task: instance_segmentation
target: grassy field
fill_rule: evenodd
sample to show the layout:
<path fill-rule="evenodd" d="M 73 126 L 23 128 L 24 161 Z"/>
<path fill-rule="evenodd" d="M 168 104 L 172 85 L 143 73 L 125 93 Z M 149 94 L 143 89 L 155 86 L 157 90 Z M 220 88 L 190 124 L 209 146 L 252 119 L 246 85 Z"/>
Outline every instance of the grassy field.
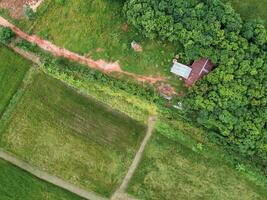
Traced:
<path fill-rule="evenodd" d="M 31 63 L 27 61 L 13 52 L 9 50 L 5 47 L 1 45 L 0 46 L 0 118 L 3 113 L 11 98 L 17 90 L 21 83 L 23 79 L 31 64 Z"/>
<path fill-rule="evenodd" d="M 66 3 L 60 3 L 61 1 L 46 0 L 38 11 L 39 15 L 33 23 L 33 32 L 37 33 L 41 36 L 50 40 L 59 45 L 76 52 L 86 55 L 91 56 L 95 59 L 105 59 L 111 61 L 119 61 L 123 69 L 141 74 L 169 74 L 170 66 L 174 55 L 178 52 L 179 46 L 175 46 L 158 41 L 150 41 L 143 38 L 125 24 L 126 21 L 122 13 L 123 0 L 116 1 L 110 0 L 74 0 L 64 1 Z M 136 53 L 131 49 L 130 44 L 133 41 L 140 42 L 144 51 L 141 53 Z"/>
<path fill-rule="evenodd" d="M 48 76 L 38 70 L 32 78 L 31 83 L 27 88 L 11 117 L 2 134 L 0 132 L 1 142 L 1 146 L 29 163 L 58 176 L 74 184 L 107 196 L 111 194 L 121 182 L 144 135 L 145 127 L 103 105 L 97 103 L 93 100 L 78 94 L 72 89 L 67 87 L 59 81 Z"/>
<path fill-rule="evenodd" d="M 146 150 L 145 155 L 132 181 L 128 190 L 129 193 L 141 199 L 150 200 L 172 200 L 176 199 L 191 200 L 257 200 L 265 200 L 267 196 L 267 189 L 262 186 L 258 186 L 246 179 L 234 169 L 225 164 L 222 160 L 208 157 L 194 151 L 179 143 L 166 138 L 159 134 L 155 134 L 152 139 Z"/>
<path fill-rule="evenodd" d="M 267 1 L 265 0 L 241 0 L 243 1 L 237 0 L 225 0 L 223 1 L 231 3 L 238 13 L 240 13 L 241 17 L 246 20 L 251 19 L 256 19 L 260 18 L 264 20 L 265 20 L 265 25 L 267 28 L 267 11 L 266 13 L 267 7 Z"/>
<path fill-rule="evenodd" d="M 82 200 L 78 197 L 77 196 L 48 183 L 42 181 L 36 178 L 24 171 L 0 159 L 0 199 L 7 200 L 20 200 L 24 199 L 46 200 Z"/>

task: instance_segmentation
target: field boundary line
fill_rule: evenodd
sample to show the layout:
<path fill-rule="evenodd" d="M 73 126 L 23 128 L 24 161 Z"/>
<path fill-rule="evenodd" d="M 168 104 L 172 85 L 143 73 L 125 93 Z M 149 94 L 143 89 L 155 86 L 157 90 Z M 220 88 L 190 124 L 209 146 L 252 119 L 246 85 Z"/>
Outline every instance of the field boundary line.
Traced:
<path fill-rule="evenodd" d="M 107 198 L 103 197 L 100 196 L 94 193 L 80 188 L 57 177 L 48 173 L 38 169 L 19 159 L 7 152 L 1 148 L 0 149 L 0 158 L 28 172 L 38 178 L 45 181 L 64 189 L 77 195 L 83 198 L 90 200 L 108 200 Z"/>
<path fill-rule="evenodd" d="M 35 54 L 25 50 L 21 48 L 15 46 L 15 44 L 9 44 L 8 47 L 12 49 L 15 53 L 19 54 L 19 55 L 35 64 L 39 65 L 37 66 L 41 65 L 41 60 L 39 56 L 35 55 Z"/>
<path fill-rule="evenodd" d="M 112 199 L 120 199 L 120 196 L 125 196 L 125 192 L 128 186 L 130 181 L 134 174 L 136 170 L 139 165 L 141 160 L 144 153 L 145 148 L 151 137 L 153 132 L 157 117 L 155 116 L 149 116 L 147 129 L 146 134 L 139 148 L 131 165 L 129 168 L 127 173 L 121 185 L 120 186 L 113 195 Z M 134 199 L 130 197 L 129 197 L 129 199 Z"/>
<path fill-rule="evenodd" d="M 32 79 L 34 68 L 30 67 L 29 68 L 25 75 L 24 76 L 22 81 L 16 91 L 13 95 L 9 101 L 2 114 L 1 116 L 0 114 L 0 134 L 2 133 L 5 128 L 6 124 L 8 123 L 9 119 L 12 114 L 24 93 L 24 92 L 31 81 Z"/>

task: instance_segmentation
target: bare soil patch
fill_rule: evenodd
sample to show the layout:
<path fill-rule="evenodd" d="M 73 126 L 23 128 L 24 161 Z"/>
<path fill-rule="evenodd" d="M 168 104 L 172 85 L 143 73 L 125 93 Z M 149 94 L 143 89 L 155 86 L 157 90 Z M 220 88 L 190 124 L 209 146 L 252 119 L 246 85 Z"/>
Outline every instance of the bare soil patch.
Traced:
<path fill-rule="evenodd" d="M 23 17 L 23 9 L 24 5 L 28 5 L 35 10 L 38 8 L 35 6 L 39 6 L 42 1 L 43 0 L 3 0 L 1 1 L 0 2 L 0 7 L 5 9 L 9 10 L 11 17 L 18 19 Z"/>

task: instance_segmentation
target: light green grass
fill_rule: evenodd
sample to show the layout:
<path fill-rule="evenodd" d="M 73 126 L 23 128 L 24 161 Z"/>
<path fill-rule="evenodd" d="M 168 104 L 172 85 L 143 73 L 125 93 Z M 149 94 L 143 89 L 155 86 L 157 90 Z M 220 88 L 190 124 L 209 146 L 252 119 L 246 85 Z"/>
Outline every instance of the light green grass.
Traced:
<path fill-rule="evenodd" d="M 155 133 L 145 152 L 144 157 L 128 189 L 129 193 L 141 199 L 150 200 L 201 200 L 199 199 L 208 200 L 265 200 L 267 196 L 267 189 L 262 186 L 258 186 L 246 179 L 234 169 L 224 163 L 225 162 L 219 158 L 212 158 L 202 153 L 198 153 L 179 143 L 166 138 L 159 134 Z"/>
<path fill-rule="evenodd" d="M 77 197 L 77 196 L 59 188 L 55 186 L 40 180 L 36 178 L 24 171 L 0 159 L 0 199 L 3 200 L 81 200 L 82 198 Z"/>
<path fill-rule="evenodd" d="M 155 75 L 158 74 L 169 74 L 172 59 L 179 50 L 179 45 L 176 46 L 158 41 L 150 41 L 139 36 L 135 30 L 130 29 L 124 32 L 123 27 L 126 21 L 123 15 L 122 10 L 123 2 L 119 0 L 118 1 L 108 0 L 70 0 L 63 4 L 56 3 L 60 1 L 46 0 L 38 11 L 39 15 L 36 20 L 32 22 L 34 24 L 32 30 L 41 36 L 50 40 L 59 45 L 78 53 L 91 56 L 95 59 L 105 59 L 109 61 L 119 61 L 123 69 L 141 74 Z M 134 40 L 141 43 L 144 51 L 141 53 L 136 53 L 131 49 L 130 44 Z M 96 50 L 100 48 L 100 53 Z"/>
<path fill-rule="evenodd" d="M 17 105 L 3 134 L 1 136 L 1 146 L 29 163 L 86 189 L 91 190 L 103 195 L 109 196 L 120 184 L 127 170 L 144 135 L 144 127 L 127 117 L 84 96 L 79 95 L 72 89 L 67 87 L 61 82 L 48 76 L 43 73 L 38 71 L 33 78 L 32 82 L 26 89 L 20 101 Z"/>
<path fill-rule="evenodd" d="M 255 19 L 260 19 L 258 18 L 265 20 L 265 25 L 267 28 L 267 1 L 265 0 L 224 0 L 224 2 L 229 2 L 241 16 L 242 18 L 246 20 Z"/>
<path fill-rule="evenodd" d="M 10 100 L 14 94 L 17 90 L 21 83 L 31 64 L 31 63 L 27 61 L 10 50 L 9 50 L 5 47 L 1 45 L 0 46 L 0 117 L 1 117 L 6 107 L 9 103 Z"/>

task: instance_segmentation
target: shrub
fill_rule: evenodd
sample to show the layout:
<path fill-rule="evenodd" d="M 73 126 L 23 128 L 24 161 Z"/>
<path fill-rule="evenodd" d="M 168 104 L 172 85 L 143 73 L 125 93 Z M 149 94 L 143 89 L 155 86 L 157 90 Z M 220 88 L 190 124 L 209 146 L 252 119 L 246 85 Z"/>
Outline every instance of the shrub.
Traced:
<path fill-rule="evenodd" d="M 35 15 L 34 11 L 32 9 L 29 5 L 25 5 L 27 6 L 24 6 L 23 11 L 25 17 L 29 20 L 30 20 L 34 19 Z"/>
<path fill-rule="evenodd" d="M 4 44 L 8 44 L 10 43 L 12 39 L 15 35 L 11 29 L 6 27 L 0 26 L 0 42 Z"/>

